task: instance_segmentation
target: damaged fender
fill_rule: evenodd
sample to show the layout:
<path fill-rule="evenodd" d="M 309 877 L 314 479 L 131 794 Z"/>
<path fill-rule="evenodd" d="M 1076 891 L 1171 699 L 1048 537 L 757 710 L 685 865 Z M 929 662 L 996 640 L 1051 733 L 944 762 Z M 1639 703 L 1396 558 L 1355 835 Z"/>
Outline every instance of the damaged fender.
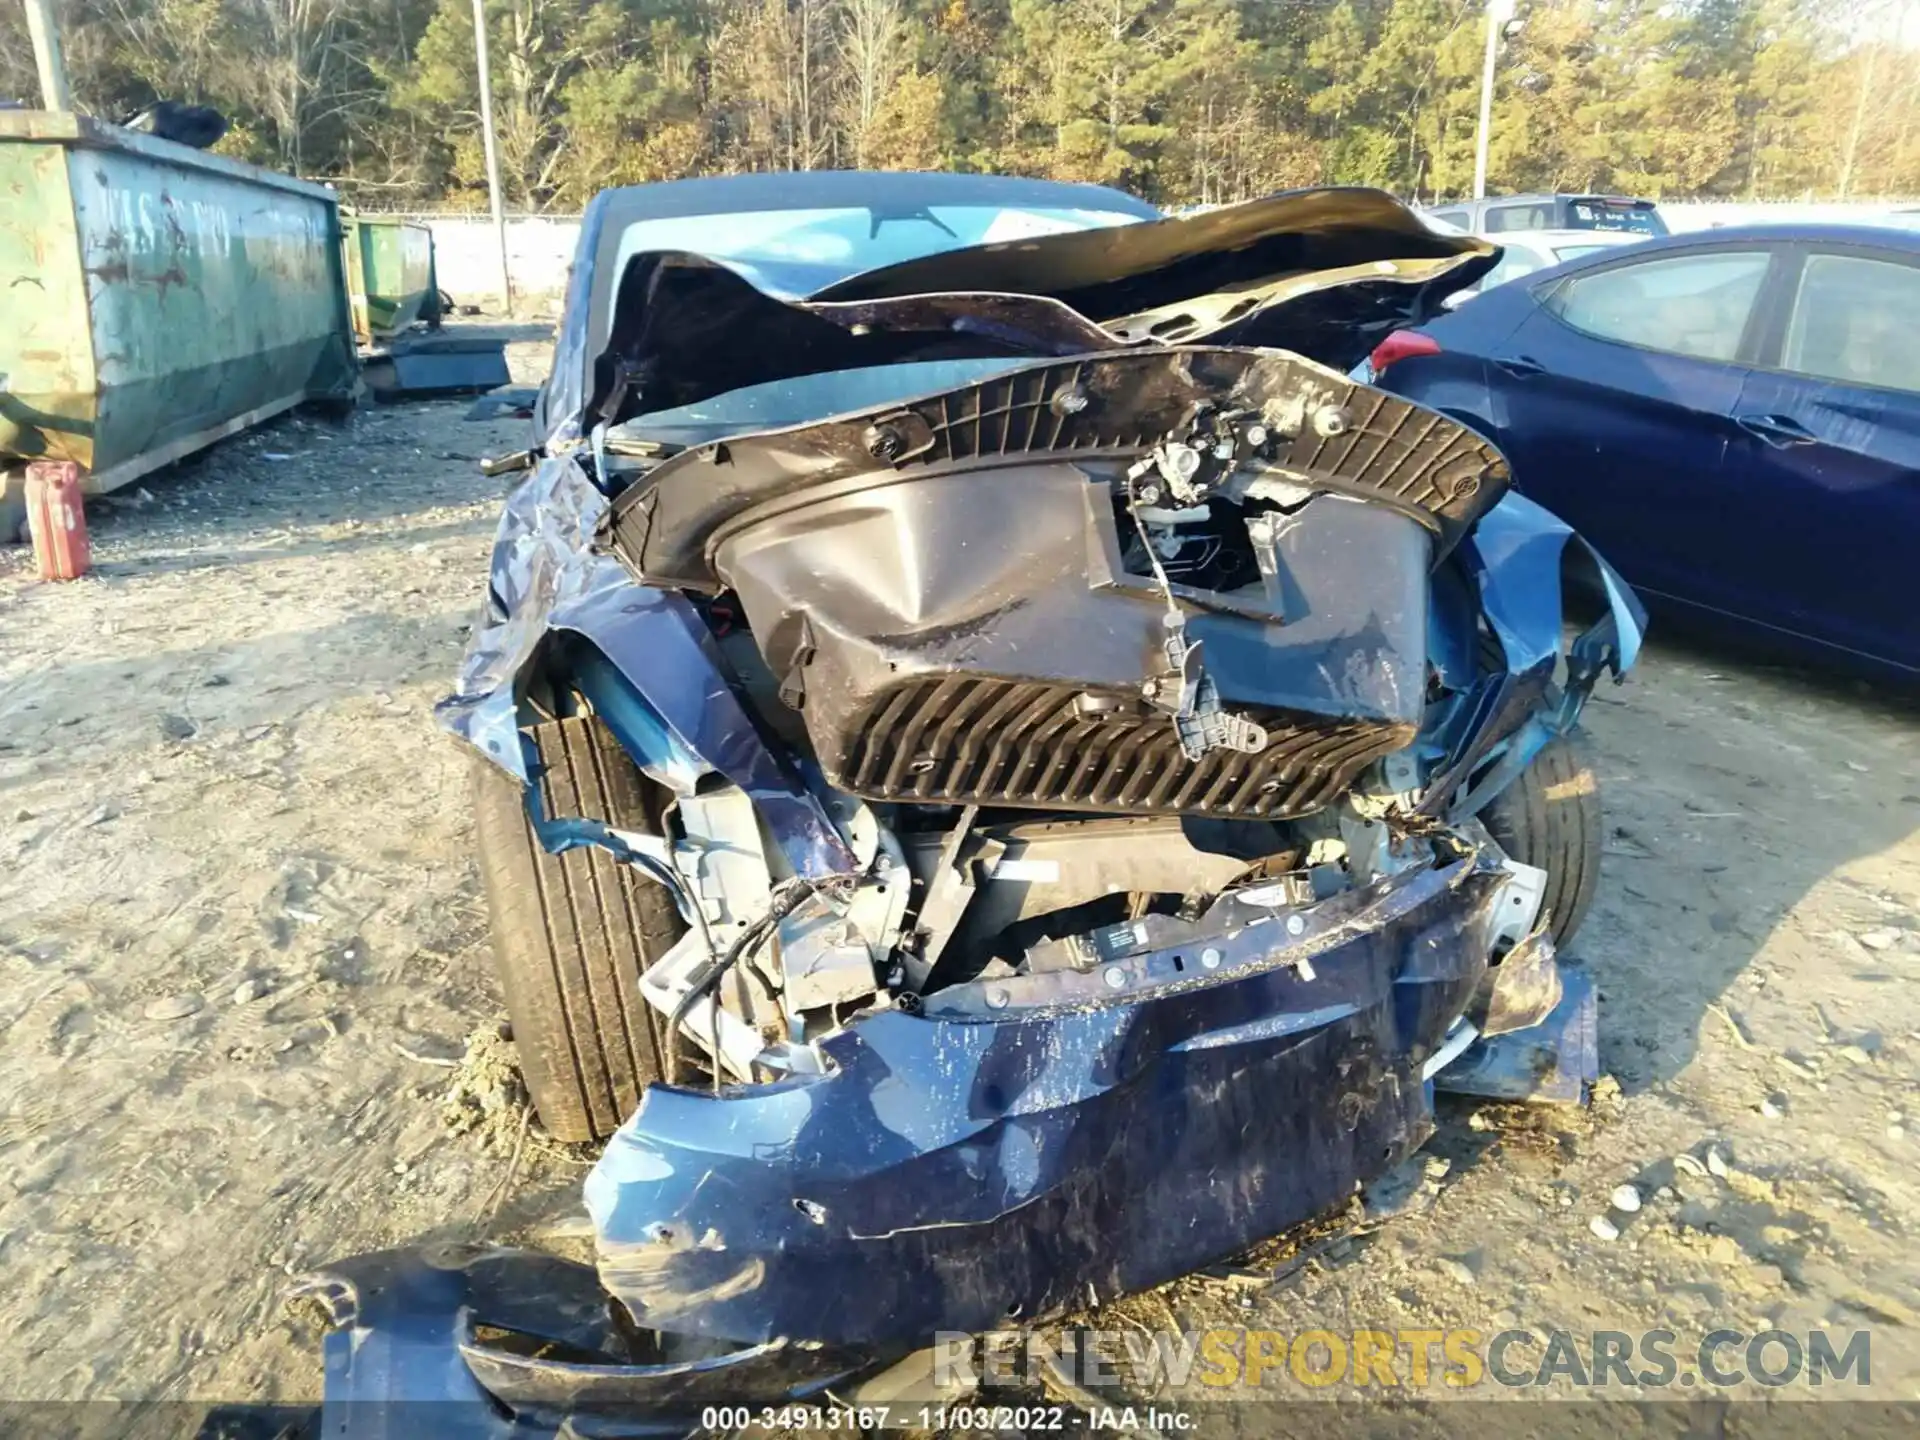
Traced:
<path fill-rule="evenodd" d="M 632 687 L 601 709 L 631 717 L 622 740 L 643 768 L 677 792 L 687 791 L 701 769 L 718 772 L 746 792 L 765 816 L 797 873 L 821 876 L 851 872 L 854 860 L 819 800 L 765 743 L 730 688 L 713 682 L 720 669 L 711 635 L 687 599 L 671 591 L 636 586 L 619 562 L 594 550 L 593 537 L 606 516 L 607 502 L 572 454 L 547 457 L 508 497 L 492 556 L 487 614 L 469 644 L 453 694 L 435 709 L 442 724 L 525 783 L 531 778 L 519 728 L 522 677 L 552 632 L 576 634 L 604 657 L 605 666 L 586 665 L 587 680 Z M 542 835 L 555 850 L 565 844 Z"/>

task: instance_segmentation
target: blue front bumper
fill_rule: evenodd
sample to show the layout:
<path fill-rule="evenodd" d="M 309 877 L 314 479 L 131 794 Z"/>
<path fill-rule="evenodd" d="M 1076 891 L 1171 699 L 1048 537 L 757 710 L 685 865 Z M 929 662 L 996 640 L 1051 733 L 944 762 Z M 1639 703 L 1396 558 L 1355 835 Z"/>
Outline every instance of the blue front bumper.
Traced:
<path fill-rule="evenodd" d="M 782 1338 L 851 1345 L 895 1344 L 1057 1312 L 1173 1279 L 1335 1205 L 1425 1141 L 1432 1124 L 1422 1070 L 1483 977 L 1501 869 L 1470 855 L 1322 902 L 1297 935 L 1277 918 L 1138 952 L 1088 974 L 1026 976 L 940 991 L 922 1016 L 894 1010 L 864 1017 L 827 1042 L 830 1073 L 713 1094 L 655 1086 L 610 1143 L 586 1185 L 603 1283 L 646 1327 L 747 1343 Z"/>

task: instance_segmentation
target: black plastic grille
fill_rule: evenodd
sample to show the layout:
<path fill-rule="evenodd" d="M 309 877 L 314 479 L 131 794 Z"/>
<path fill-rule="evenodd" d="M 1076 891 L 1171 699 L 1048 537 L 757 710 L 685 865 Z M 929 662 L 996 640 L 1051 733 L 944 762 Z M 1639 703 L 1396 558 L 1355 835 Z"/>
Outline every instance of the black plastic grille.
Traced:
<path fill-rule="evenodd" d="M 969 677 L 914 681 L 881 695 L 855 729 L 837 785 L 862 796 L 905 801 L 967 803 L 1141 813 L 1179 813 L 1281 819 L 1312 813 L 1343 796 L 1366 765 L 1412 741 L 1412 727 L 1388 722 L 1308 717 L 1292 712 L 1233 706 L 1267 728 L 1270 743 L 1258 754 L 1216 749 L 1195 762 L 1185 756 L 1167 715 L 1126 709 L 1087 709 L 1085 691 L 1071 687 Z"/>

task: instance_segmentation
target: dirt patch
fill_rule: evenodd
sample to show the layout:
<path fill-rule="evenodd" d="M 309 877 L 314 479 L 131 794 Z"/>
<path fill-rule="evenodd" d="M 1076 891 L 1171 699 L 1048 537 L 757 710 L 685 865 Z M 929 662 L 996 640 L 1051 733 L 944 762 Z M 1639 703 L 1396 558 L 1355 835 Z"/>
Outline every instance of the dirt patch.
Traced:
<path fill-rule="evenodd" d="M 517 1050 L 501 1025 L 490 1024 L 475 1030 L 467 1039 L 465 1051 L 440 1102 L 441 1121 L 451 1135 L 472 1136 L 482 1148 L 509 1153 L 525 1131 L 529 1098 L 522 1078 Z"/>
<path fill-rule="evenodd" d="M 472 851 L 465 759 L 431 721 L 482 595 L 488 542 L 505 483 L 480 477 L 475 460 L 525 444 L 522 422 L 464 423 L 459 402 L 363 411 L 344 426 L 293 416 L 89 510 L 99 570 L 73 586 L 38 585 L 19 550 L 0 559 L 0 1157 L 0 1247 L 11 1282 L 0 1299 L 0 1396 L 308 1402 L 321 1387 L 317 1335 L 280 1305 L 288 1277 L 333 1256 L 429 1237 L 579 1235 L 579 1182 L 589 1157 L 529 1129 L 504 1046 Z M 1594 1115 L 1443 1103 L 1440 1131 L 1394 1218 L 1291 1237 L 1231 1266 L 1082 1318 L 1118 1327 L 1675 1329 L 1873 1327 L 1875 1393 L 1915 1394 L 1920 1096 L 1920 738 L 1911 713 L 1840 688 L 1657 646 L 1633 684 L 1601 694 L 1589 714 L 1610 821 L 1603 888 L 1577 948 L 1601 991 L 1603 1060 L 1619 1095 Z M 1609 1199 L 1626 1182 L 1646 1198 L 1637 1213 L 1617 1214 Z M 1601 1240 L 1591 1222 L 1612 1213 L 1619 1238 Z"/>

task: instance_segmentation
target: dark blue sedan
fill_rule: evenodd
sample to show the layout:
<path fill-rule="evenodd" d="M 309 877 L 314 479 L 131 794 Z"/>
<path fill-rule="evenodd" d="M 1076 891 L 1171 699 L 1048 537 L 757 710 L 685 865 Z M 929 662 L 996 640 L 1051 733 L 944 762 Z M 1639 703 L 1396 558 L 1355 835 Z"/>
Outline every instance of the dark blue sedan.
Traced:
<path fill-rule="evenodd" d="M 1517 488 L 1572 523 L 1655 605 L 1720 628 L 1735 628 L 1804 657 L 1914 679 L 1920 671 L 1920 234 L 1893 229 L 1799 225 L 1731 228 L 1661 239 L 1586 256 L 1491 290 L 1436 321 L 1388 337 L 1371 359 L 1380 386 L 1447 413 L 1483 432 L 1509 456 Z"/>

